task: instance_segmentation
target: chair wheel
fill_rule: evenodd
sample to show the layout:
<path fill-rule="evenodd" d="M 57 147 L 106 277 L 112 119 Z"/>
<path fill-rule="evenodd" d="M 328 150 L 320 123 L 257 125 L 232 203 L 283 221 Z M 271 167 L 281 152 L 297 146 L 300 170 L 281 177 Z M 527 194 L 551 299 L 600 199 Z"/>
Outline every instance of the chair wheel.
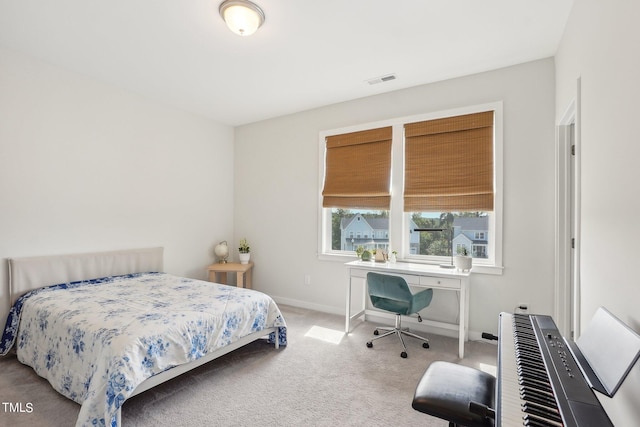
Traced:
<path fill-rule="evenodd" d="M 377 328 L 376 330 L 374 330 L 373 334 L 375 335 L 379 335 L 379 332 Z"/>
<path fill-rule="evenodd" d="M 407 352 L 403 352 L 405 351 L 401 352 L 401 354 L 400 354 L 402 358 L 407 358 Z"/>
<path fill-rule="evenodd" d="M 372 348 L 373 346 L 372 342 L 370 341 L 366 343 L 366 345 L 368 348 Z"/>
<path fill-rule="evenodd" d="M 426 343 L 426 342 L 422 344 L 423 348 L 427 349 L 430 348 L 429 343 Z"/>

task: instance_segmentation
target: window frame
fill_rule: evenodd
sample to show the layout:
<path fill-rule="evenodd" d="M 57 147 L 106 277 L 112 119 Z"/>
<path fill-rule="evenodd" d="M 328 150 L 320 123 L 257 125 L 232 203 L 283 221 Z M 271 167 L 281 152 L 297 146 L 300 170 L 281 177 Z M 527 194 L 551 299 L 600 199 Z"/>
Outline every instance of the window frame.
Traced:
<path fill-rule="evenodd" d="M 503 107 L 502 101 L 488 103 L 429 113 L 400 117 L 392 119 L 367 123 L 319 132 L 319 153 L 318 208 L 318 259 L 345 262 L 355 259 L 355 254 L 351 252 L 331 249 L 331 208 L 322 208 L 322 193 L 325 175 L 325 165 L 326 137 L 333 135 L 383 127 L 392 125 L 391 182 L 391 204 L 389 212 L 389 246 L 398 252 L 397 257 L 399 261 L 430 264 L 442 263 L 444 257 L 436 257 L 411 254 L 408 224 L 411 218 L 411 212 L 403 212 L 404 150 L 404 124 L 413 122 L 437 119 L 486 111 L 494 111 L 494 210 L 489 215 L 489 229 L 487 233 L 490 238 L 487 248 L 488 259 L 474 259 L 474 272 L 492 274 L 502 274 L 503 197 Z"/>

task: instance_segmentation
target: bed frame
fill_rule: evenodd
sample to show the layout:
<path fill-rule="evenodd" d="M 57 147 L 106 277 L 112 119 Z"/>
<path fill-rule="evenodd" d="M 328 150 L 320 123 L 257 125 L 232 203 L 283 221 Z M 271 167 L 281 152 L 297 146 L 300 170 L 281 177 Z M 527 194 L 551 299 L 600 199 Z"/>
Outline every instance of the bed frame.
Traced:
<path fill-rule="evenodd" d="M 9 295 L 11 306 L 22 295 L 34 289 L 46 286 L 118 275 L 147 272 L 163 272 L 163 247 L 151 248 L 52 256 L 13 258 L 8 259 L 9 267 Z M 129 398 L 176 377 L 247 344 L 275 332 L 278 337 L 278 327 L 263 330 L 244 337 L 228 346 L 218 349 L 195 361 L 169 369 L 149 378 L 137 386 Z M 279 348 L 279 341 L 276 337 L 275 348 Z M 121 412 L 118 412 L 118 424 L 120 425 Z"/>

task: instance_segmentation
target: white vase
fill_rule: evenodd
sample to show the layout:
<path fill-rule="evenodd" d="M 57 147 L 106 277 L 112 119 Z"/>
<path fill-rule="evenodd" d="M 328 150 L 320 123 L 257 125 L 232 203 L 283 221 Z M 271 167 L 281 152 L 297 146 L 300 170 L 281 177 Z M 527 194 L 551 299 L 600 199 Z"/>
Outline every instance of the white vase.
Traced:
<path fill-rule="evenodd" d="M 454 261 L 457 270 L 465 271 L 469 271 L 472 267 L 472 257 L 459 255 L 457 256 L 456 256 Z"/>
<path fill-rule="evenodd" d="M 250 253 L 239 253 L 239 257 L 241 265 L 242 264 L 248 264 L 248 263 L 250 259 Z"/>

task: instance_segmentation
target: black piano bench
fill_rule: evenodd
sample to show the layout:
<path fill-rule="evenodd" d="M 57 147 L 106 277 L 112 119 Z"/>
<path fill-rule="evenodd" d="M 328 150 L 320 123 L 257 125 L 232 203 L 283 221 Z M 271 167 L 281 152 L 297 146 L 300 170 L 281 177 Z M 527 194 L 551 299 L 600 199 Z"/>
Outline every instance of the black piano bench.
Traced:
<path fill-rule="evenodd" d="M 448 362 L 436 361 L 430 365 L 418 383 L 412 404 L 415 410 L 449 421 L 449 427 L 463 426 L 468 427 L 494 427 L 493 410 L 495 406 L 495 390 L 496 378 L 488 373 L 472 368 Z M 488 408 L 489 415 L 482 412 Z"/>

